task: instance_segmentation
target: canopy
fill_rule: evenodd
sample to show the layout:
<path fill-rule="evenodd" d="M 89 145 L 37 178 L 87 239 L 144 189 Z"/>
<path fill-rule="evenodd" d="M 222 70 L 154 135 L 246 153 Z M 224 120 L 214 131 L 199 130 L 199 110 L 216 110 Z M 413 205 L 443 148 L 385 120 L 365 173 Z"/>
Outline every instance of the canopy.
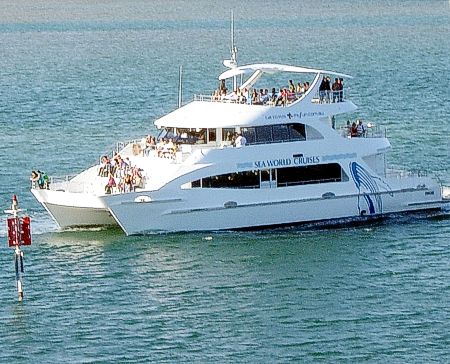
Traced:
<path fill-rule="evenodd" d="M 246 65 L 238 67 L 228 70 L 224 72 L 219 76 L 219 80 L 227 79 L 233 77 L 241 75 L 253 73 L 259 71 L 265 73 L 272 74 L 281 72 L 292 73 L 315 73 L 326 74 L 348 78 L 352 78 L 352 76 L 337 72 L 310 68 L 293 66 L 277 64 L 268 63 L 266 64 L 256 64 Z"/>

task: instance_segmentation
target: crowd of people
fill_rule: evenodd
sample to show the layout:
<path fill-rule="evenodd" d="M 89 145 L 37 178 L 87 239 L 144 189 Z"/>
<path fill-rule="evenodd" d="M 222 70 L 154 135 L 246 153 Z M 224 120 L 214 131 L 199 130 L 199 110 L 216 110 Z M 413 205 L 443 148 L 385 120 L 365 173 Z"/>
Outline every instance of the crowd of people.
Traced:
<path fill-rule="evenodd" d="M 98 176 L 108 178 L 108 180 L 105 186 L 105 193 L 108 194 L 115 192 L 123 193 L 135 191 L 136 188 L 143 187 L 143 181 L 142 170 L 135 166 L 132 166 L 131 162 L 128 157 L 124 159 L 117 152 L 112 159 L 112 160 L 105 155 L 101 157 L 101 162 L 98 173 Z"/>
<path fill-rule="evenodd" d="M 228 95 L 227 90 L 223 82 L 220 83 L 219 88 L 215 90 L 212 96 L 213 101 L 227 101 L 244 104 L 280 106 L 284 106 L 302 97 L 310 88 L 310 82 L 303 82 L 305 83 L 298 82 L 296 86 L 293 81 L 289 80 L 288 86 L 280 88 L 277 92 L 273 87 L 269 93 L 269 89 L 250 89 L 246 88 L 242 89 L 238 88 Z"/>
<path fill-rule="evenodd" d="M 175 154 L 178 149 L 178 147 L 176 143 L 174 143 L 172 138 L 161 138 L 156 145 L 156 153 L 158 157 L 164 158 L 175 159 Z"/>
<path fill-rule="evenodd" d="M 239 88 L 228 94 L 223 79 L 219 85 L 218 89 L 213 92 L 212 101 L 226 101 L 244 104 L 279 106 L 284 106 L 297 100 L 303 96 L 310 88 L 310 82 L 299 82 L 295 84 L 292 79 L 288 81 L 288 86 L 280 88 L 277 92 L 273 87 L 269 93 L 269 89 L 259 89 Z M 343 78 L 336 78 L 333 84 L 329 76 L 324 76 L 319 87 L 319 103 L 330 103 L 343 102 L 344 98 L 344 93 Z"/>
<path fill-rule="evenodd" d="M 149 135 L 142 140 L 143 147 L 139 144 L 133 144 L 133 154 L 136 155 L 149 156 L 153 152 L 157 156 L 162 158 L 166 158 L 175 159 L 175 154 L 178 150 L 178 145 L 174 142 L 172 138 L 161 138 L 158 142 L 155 136 Z"/>

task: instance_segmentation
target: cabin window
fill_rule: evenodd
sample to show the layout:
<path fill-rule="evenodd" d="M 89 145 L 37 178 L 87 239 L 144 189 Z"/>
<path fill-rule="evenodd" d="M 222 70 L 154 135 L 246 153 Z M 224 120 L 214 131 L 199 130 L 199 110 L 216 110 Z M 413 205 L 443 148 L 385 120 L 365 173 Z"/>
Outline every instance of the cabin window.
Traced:
<path fill-rule="evenodd" d="M 336 182 L 346 182 L 349 180 L 347 175 L 338 163 L 332 163 L 328 164 L 314 165 L 292 167 L 267 169 L 265 170 L 255 170 L 240 172 L 236 172 L 208 177 L 191 182 L 191 188 L 242 188 L 240 189 L 285 187 L 308 184 L 312 184 Z"/>
<path fill-rule="evenodd" d="M 272 127 L 273 126 L 259 126 L 261 127 L 256 127 L 256 142 L 259 143 L 269 143 L 273 142 Z"/>
<path fill-rule="evenodd" d="M 314 128 L 308 125 L 306 127 L 306 135 L 308 140 L 312 140 L 323 139 L 325 138 Z"/>
<path fill-rule="evenodd" d="M 246 139 L 248 145 L 249 144 L 255 144 L 256 142 L 256 134 L 255 129 L 254 127 L 250 127 L 248 128 L 241 128 L 242 134 Z"/>
<path fill-rule="evenodd" d="M 306 140 L 306 129 L 304 124 L 297 123 L 293 124 L 282 124 L 263 126 L 241 128 L 242 133 L 247 141 L 247 145 L 258 144 L 266 144 L 293 141 L 301 141 Z M 311 135 L 311 139 L 315 139 L 324 138 L 314 129 L 309 127 Z"/>
<path fill-rule="evenodd" d="M 305 126 L 304 124 L 294 123 L 296 124 L 291 124 L 289 125 L 290 133 L 290 140 L 296 140 L 294 141 L 302 140 L 306 140 Z"/>
<path fill-rule="evenodd" d="M 277 187 L 283 187 L 307 184 L 325 183 L 334 182 L 340 182 L 347 179 L 342 177 L 346 174 L 338 163 L 330 163 L 332 164 L 327 164 L 304 166 L 299 167 L 279 168 L 277 172 Z"/>
<path fill-rule="evenodd" d="M 223 128 L 222 131 L 222 141 L 226 141 L 230 142 L 234 139 L 233 138 L 235 132 L 235 129 L 233 128 Z"/>
<path fill-rule="evenodd" d="M 272 129 L 273 131 L 273 138 L 274 142 L 280 142 L 289 141 L 289 132 L 288 125 L 282 124 L 278 125 L 273 125 Z"/>
<path fill-rule="evenodd" d="M 230 173 L 203 178 L 201 181 L 202 188 L 259 188 L 259 171 L 245 171 L 243 172 Z M 198 180 L 193 182 L 192 183 L 192 187 L 200 187 L 200 181 Z"/>
<path fill-rule="evenodd" d="M 210 128 L 209 130 L 208 128 L 208 141 L 211 142 L 215 142 L 216 140 L 216 129 L 214 129 Z"/>

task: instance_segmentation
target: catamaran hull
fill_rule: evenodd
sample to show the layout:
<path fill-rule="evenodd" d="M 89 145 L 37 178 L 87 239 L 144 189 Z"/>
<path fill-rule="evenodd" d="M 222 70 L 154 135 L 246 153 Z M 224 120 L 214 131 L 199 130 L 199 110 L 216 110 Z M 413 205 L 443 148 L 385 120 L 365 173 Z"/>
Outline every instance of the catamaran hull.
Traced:
<path fill-rule="evenodd" d="M 107 226 L 113 225 L 117 226 L 116 222 L 106 207 L 100 199 L 90 194 L 72 193 L 61 191 L 56 191 L 36 189 L 31 189 L 32 193 L 48 212 L 60 228 L 63 229 L 78 227 Z"/>
<path fill-rule="evenodd" d="M 375 194 L 328 196 L 324 198 L 309 198 L 297 199 L 293 198 L 275 201 L 257 202 L 245 201 L 244 198 L 224 199 L 219 202 L 205 206 L 195 206 L 195 199 L 157 199 L 149 201 L 138 197 L 131 201 L 109 202 L 109 208 L 112 214 L 127 235 L 141 234 L 151 232 L 198 231 L 209 231 L 243 229 L 323 221 L 335 221 L 341 219 L 363 220 L 380 217 L 388 214 L 437 209 L 441 209 L 443 204 L 438 186 L 434 189 L 409 189 Z M 377 204 L 374 211 L 370 209 Z M 214 193 L 220 194 L 221 190 Z"/>

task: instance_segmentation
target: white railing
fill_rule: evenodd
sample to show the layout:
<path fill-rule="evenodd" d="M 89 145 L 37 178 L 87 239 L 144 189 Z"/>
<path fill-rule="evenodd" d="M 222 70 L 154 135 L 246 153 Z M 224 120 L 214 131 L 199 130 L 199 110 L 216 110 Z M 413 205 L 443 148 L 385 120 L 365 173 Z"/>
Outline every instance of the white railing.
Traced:
<path fill-rule="evenodd" d="M 97 193 L 101 190 L 98 185 L 93 182 L 80 182 L 69 180 L 69 176 L 65 177 L 67 178 L 61 177 L 50 177 L 50 182 L 47 189 L 52 191 L 56 191 L 76 193 Z M 31 187 L 33 189 L 39 189 L 40 187 L 34 182 L 32 182 Z"/>
<path fill-rule="evenodd" d="M 385 127 L 377 125 L 374 124 L 369 122 L 370 123 L 364 124 L 364 130 L 363 134 L 356 136 L 352 136 L 358 138 L 364 137 L 362 138 L 385 138 L 387 134 L 387 131 Z M 339 131 L 342 136 L 347 138 L 351 138 L 351 125 L 346 125 L 339 127 L 338 131 Z"/>
<path fill-rule="evenodd" d="M 429 173 L 425 170 L 418 170 L 420 169 L 415 170 L 411 170 L 393 169 L 388 169 L 386 172 L 386 177 L 391 178 L 395 178 L 402 179 L 400 178 L 423 177 L 427 177 Z"/>
<path fill-rule="evenodd" d="M 333 103 L 337 103 L 346 101 L 346 89 L 339 91 L 317 91 L 312 100 L 313 103 L 326 104 Z"/>
<path fill-rule="evenodd" d="M 327 104 L 332 103 L 337 103 L 346 101 L 345 90 L 340 91 L 334 91 L 326 92 L 318 91 L 313 97 L 311 101 L 313 103 Z M 198 94 L 194 94 L 193 99 L 195 101 L 211 102 L 228 103 L 239 103 L 236 96 L 236 98 L 229 97 L 231 95 L 223 96 L 215 96 Z M 290 104 L 302 98 L 306 93 L 289 93 L 286 99 L 279 106 L 285 106 L 286 104 Z M 262 104 L 256 104 L 262 106 L 274 106 L 274 102 L 268 101 Z M 252 104 L 251 99 L 240 103 L 247 104 Z"/>
<path fill-rule="evenodd" d="M 141 139 L 137 139 L 125 141 L 120 141 L 116 143 L 116 152 L 118 153 L 127 147 L 134 144 L 141 145 L 139 146 L 143 147 L 142 138 Z"/>

